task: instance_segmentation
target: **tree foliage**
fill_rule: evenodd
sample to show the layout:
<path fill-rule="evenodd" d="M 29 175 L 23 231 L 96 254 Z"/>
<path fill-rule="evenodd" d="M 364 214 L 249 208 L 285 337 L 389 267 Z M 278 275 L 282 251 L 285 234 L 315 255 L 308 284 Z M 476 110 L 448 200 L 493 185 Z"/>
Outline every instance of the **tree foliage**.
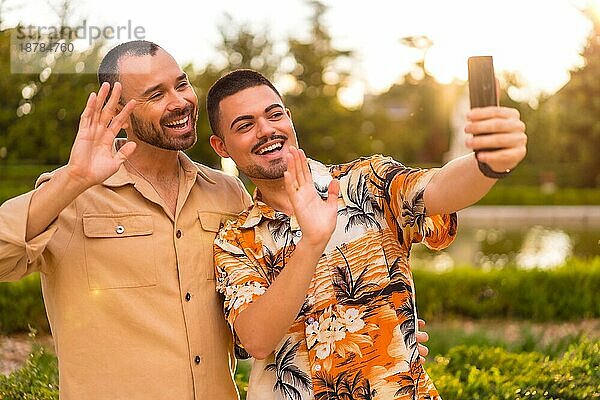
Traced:
<path fill-rule="evenodd" d="M 208 144 L 209 128 L 204 107 L 206 93 L 212 83 L 226 72 L 238 68 L 255 68 L 284 89 L 284 99 L 291 112 L 301 145 L 311 157 L 328 163 L 343 162 L 361 155 L 384 153 L 410 165 L 442 165 L 451 137 L 450 120 L 458 99 L 465 94 L 465 85 L 441 85 L 427 72 L 423 59 L 416 62 L 412 71 L 401 78 L 383 94 L 366 96 L 362 107 L 348 108 L 339 101 L 339 92 L 350 85 L 353 78 L 351 69 L 356 61 L 353 52 L 336 48 L 323 20 L 329 10 L 321 1 L 310 0 L 306 2 L 312 11 L 303 40 L 292 36 L 284 43 L 274 42 L 269 36 L 268 27 L 260 30 L 236 22 L 226 14 L 219 27 L 220 39 L 216 47 L 219 57 L 206 66 L 184 65 L 199 98 L 198 144 L 187 152 L 193 158 L 214 167 L 219 167 L 219 159 Z M 539 109 L 512 100 L 503 92 L 502 104 L 518 108 L 528 127 L 529 149 L 527 158 L 511 177 L 509 184 L 536 184 L 545 179 L 553 180 L 560 186 L 594 187 L 599 185 L 600 158 L 596 153 L 600 146 L 600 56 L 598 21 L 582 55 L 584 66 L 572 72 L 570 82 L 554 96 L 539 99 Z M 48 65 L 49 69 L 39 75 L 10 73 L 10 28 L 0 32 L 0 114 L 0 163 L 60 164 L 66 162 L 77 128 L 78 120 L 88 94 L 97 88 L 95 74 L 55 74 L 58 64 Z M 56 61 L 73 70 L 79 63 L 97 65 L 105 49 L 101 42 L 87 52 L 71 54 Z M 424 50 L 432 43 L 425 37 L 398 38 L 404 45 Z M 518 77 L 504 76 L 506 86 L 519 86 Z M 69 20 L 63 14 L 61 20 Z"/>

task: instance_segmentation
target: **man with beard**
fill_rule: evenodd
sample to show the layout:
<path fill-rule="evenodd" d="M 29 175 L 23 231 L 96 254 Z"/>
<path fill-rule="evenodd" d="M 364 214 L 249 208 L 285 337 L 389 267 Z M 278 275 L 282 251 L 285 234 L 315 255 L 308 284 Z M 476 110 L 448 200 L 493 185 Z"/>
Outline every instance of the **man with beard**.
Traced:
<path fill-rule="evenodd" d="M 222 77 L 210 89 L 207 96 L 207 110 L 212 132 L 211 145 L 220 156 L 232 158 L 238 166 L 256 185 L 254 204 L 222 228 L 215 242 L 215 262 L 218 290 L 225 295 L 224 311 L 239 345 L 256 358 L 249 381 L 247 399 L 314 399 L 327 398 L 380 399 L 440 399 L 438 392 L 419 361 L 415 337 L 417 316 L 413 281 L 409 261 L 412 243 L 421 242 L 434 250 L 449 246 L 456 234 L 457 222 L 455 212 L 478 201 L 498 181 L 479 169 L 478 161 L 487 163 L 493 170 L 507 173 L 524 158 L 526 151 L 525 127 L 516 110 L 502 107 L 477 108 L 469 111 L 466 145 L 480 152 L 455 159 L 440 168 L 428 170 L 409 168 L 388 157 L 377 155 L 334 166 L 326 166 L 314 160 L 307 160 L 298 143 L 290 113 L 273 84 L 254 70 L 238 70 Z"/>
<path fill-rule="evenodd" d="M 232 375 L 235 365 L 231 333 L 223 317 L 222 304 L 215 290 L 212 244 L 220 225 L 225 219 L 233 218 L 251 202 L 239 179 L 193 162 L 182 152 L 196 143 L 197 98 L 185 74 L 173 58 L 156 44 L 144 41 L 133 41 L 114 47 L 104 58 L 99 68 L 100 90 L 89 96 L 67 165 L 39 178 L 35 190 L 10 200 L 0 207 L 0 281 L 15 281 L 35 271 L 40 271 L 45 303 L 59 361 L 60 399 L 144 399 L 237 399 L 238 395 Z M 121 146 L 113 144 L 121 127 L 127 132 L 127 142 Z"/>

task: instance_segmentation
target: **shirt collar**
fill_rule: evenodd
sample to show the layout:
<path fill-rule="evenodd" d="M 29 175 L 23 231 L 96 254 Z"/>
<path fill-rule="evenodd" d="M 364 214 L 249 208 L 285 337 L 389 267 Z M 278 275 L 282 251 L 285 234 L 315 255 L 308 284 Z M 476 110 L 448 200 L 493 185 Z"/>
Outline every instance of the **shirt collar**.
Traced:
<path fill-rule="evenodd" d="M 254 192 L 253 197 L 254 203 L 249 209 L 246 219 L 241 226 L 243 228 L 251 228 L 257 226 L 261 221 L 264 218 L 272 220 L 278 219 L 280 220 L 289 218 L 286 214 L 277 211 L 262 201 L 262 195 L 257 187 Z M 309 168 L 311 172 L 312 178 L 318 193 L 323 197 L 327 194 L 329 184 L 333 178 L 330 173 L 328 167 L 321 163 L 312 159 L 308 159 Z M 291 225 L 297 225 L 294 215 L 292 217 Z"/>
<path fill-rule="evenodd" d="M 198 164 L 194 163 L 184 152 L 179 151 L 178 154 L 179 161 L 182 168 L 186 173 L 195 173 L 199 177 L 207 181 L 208 183 L 215 184 L 216 182 L 212 179 L 203 171 Z M 128 184 L 134 184 L 135 182 L 126 168 L 124 164 L 122 164 L 117 171 L 117 172 L 104 181 L 103 185 L 110 187 L 119 187 Z M 113 155 L 124 144 L 126 143 L 126 139 L 120 138 L 116 138 L 113 147 Z"/>

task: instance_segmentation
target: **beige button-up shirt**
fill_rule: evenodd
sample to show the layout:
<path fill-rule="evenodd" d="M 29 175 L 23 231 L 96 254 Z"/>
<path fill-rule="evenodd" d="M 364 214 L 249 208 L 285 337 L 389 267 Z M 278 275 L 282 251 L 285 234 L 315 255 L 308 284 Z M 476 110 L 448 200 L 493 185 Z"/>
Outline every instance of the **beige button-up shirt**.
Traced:
<path fill-rule="evenodd" d="M 143 179 L 128 173 L 124 166 L 102 184 L 90 188 L 69 205 L 46 231 L 25 243 L 26 220 L 33 191 L 8 201 L 0 207 L 0 281 L 17 280 L 33 271 L 41 272 L 43 294 L 59 360 L 61 400 L 126 399 L 178 399 L 236 399 L 238 395 L 233 379 L 235 363 L 231 333 L 224 319 L 221 301 L 215 290 L 215 278 L 212 257 L 212 243 L 223 220 L 232 219 L 252 201 L 238 179 L 195 163 L 180 152 L 179 196 L 174 220 L 170 217 L 154 189 Z M 53 177 L 49 174 L 40 178 L 38 184 Z"/>

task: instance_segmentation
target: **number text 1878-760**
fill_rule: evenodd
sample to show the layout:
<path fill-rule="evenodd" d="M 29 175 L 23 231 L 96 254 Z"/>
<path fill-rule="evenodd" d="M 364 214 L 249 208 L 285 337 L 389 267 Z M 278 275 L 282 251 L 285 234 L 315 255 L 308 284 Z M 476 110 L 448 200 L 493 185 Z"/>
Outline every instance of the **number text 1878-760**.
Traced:
<path fill-rule="evenodd" d="M 61 53 L 72 53 L 74 50 L 74 43 L 56 42 L 26 42 L 19 44 L 19 48 L 21 52 L 30 53 L 44 53 L 48 52 Z"/>

